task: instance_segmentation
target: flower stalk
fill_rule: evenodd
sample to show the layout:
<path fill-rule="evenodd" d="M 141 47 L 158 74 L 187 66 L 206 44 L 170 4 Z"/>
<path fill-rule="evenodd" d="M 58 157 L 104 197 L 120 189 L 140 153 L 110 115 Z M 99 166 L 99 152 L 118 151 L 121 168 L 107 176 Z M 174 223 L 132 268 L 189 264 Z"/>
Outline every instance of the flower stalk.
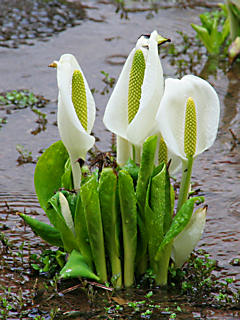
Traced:
<path fill-rule="evenodd" d="M 177 212 L 179 211 L 183 204 L 187 201 L 188 197 L 189 190 L 190 186 L 192 170 L 194 161 L 192 156 L 188 156 L 190 157 L 186 160 L 182 160 L 182 176 L 179 193 L 177 207 Z"/>

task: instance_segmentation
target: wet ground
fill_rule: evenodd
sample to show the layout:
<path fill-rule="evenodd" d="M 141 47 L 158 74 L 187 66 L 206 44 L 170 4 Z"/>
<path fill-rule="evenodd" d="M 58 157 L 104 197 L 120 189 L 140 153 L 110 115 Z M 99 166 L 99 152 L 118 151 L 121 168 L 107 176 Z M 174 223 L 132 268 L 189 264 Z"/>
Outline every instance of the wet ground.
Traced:
<path fill-rule="evenodd" d="M 0 246 L 2 257 L 0 284 L 8 287 L 11 278 L 12 292 L 19 292 L 20 286 L 28 299 L 29 309 L 33 310 L 32 315 L 25 318 L 34 318 L 39 312 L 36 301 L 31 302 L 35 294 L 33 281 L 29 270 L 27 257 L 30 250 L 25 243 L 30 242 L 31 252 L 38 252 L 43 245 L 31 232 L 28 228 L 24 228 L 20 219 L 14 212 L 23 211 L 37 215 L 40 220 L 47 221 L 38 203 L 34 191 L 33 179 L 35 163 L 42 151 L 59 138 L 56 125 L 57 97 L 56 72 L 46 66 L 51 62 L 59 58 L 64 53 L 73 53 L 81 65 L 90 86 L 95 92 L 94 94 L 98 110 L 94 130 L 95 136 L 99 138 L 96 146 L 103 151 L 110 149 L 111 137 L 102 124 L 102 118 L 107 100 L 112 89 L 107 87 L 103 80 L 104 76 L 101 71 L 108 73 L 109 77 L 117 78 L 124 62 L 139 35 L 151 32 L 154 28 L 165 37 L 169 37 L 181 52 L 183 46 L 182 38 L 177 31 L 182 31 L 189 36 L 195 35 L 189 23 L 198 23 L 198 14 L 209 9 L 202 5 L 184 8 L 180 1 L 180 6 L 173 2 L 163 2 L 170 8 L 151 11 L 147 2 L 134 2 L 126 7 L 132 9 L 124 12 L 121 7 L 116 14 L 116 6 L 107 1 L 85 1 L 83 7 L 76 1 L 71 1 L 71 7 L 58 2 L 59 8 L 50 4 L 56 3 L 51 1 L 28 1 L 35 7 L 29 11 L 20 6 L 27 1 L 17 1 L 10 6 L 6 1 L 0 1 L 1 11 L 0 22 L 2 33 L 8 21 L 10 38 L 0 39 L 0 92 L 16 89 L 27 89 L 50 100 L 46 107 L 39 109 L 48 121 L 43 126 L 39 120 L 42 116 L 28 108 L 15 110 L 11 106 L 0 108 L 0 118 L 7 119 L 0 129 L 0 232 L 8 237 L 13 246 L 11 256 L 6 253 L 5 237 Z M 180 55 L 176 60 L 166 56 L 166 50 L 162 49 L 161 56 L 165 77 L 177 77 L 187 73 L 200 75 L 209 81 L 215 88 L 221 100 L 221 121 L 217 141 L 211 149 L 200 156 L 195 163 L 193 175 L 194 186 L 200 189 L 209 207 L 206 228 L 198 247 L 207 251 L 213 259 L 217 259 L 220 267 L 217 278 L 235 277 L 234 288 L 240 290 L 240 266 L 230 264 L 234 258 L 239 258 L 240 239 L 239 235 L 240 225 L 240 198 L 239 194 L 240 160 L 239 146 L 231 133 L 240 137 L 240 95 L 239 91 L 240 77 L 240 64 L 234 64 L 230 69 L 224 61 L 219 61 L 217 71 L 210 67 L 211 61 L 207 60 L 204 49 L 198 47 L 191 44 L 185 55 Z M 239 311 L 217 311 L 208 307 L 193 307 L 185 305 L 184 314 L 177 314 L 177 319 L 240 319 Z M 79 315 L 79 319 L 93 318 L 98 315 L 92 313 L 96 308 L 96 304 L 91 304 L 83 293 L 79 299 L 84 315 Z M 17 160 L 20 154 L 15 147 L 20 144 L 28 156 L 31 152 L 32 162 L 20 165 Z M 24 30 L 31 36 L 25 39 L 28 44 L 22 44 L 20 34 L 24 34 Z M 33 30 L 37 26 L 50 29 L 44 33 Z M 172 310 L 174 298 L 182 307 L 183 302 L 175 296 L 170 299 Z M 56 17 L 55 9 L 64 20 L 62 26 Z M 21 256 L 18 250 L 24 240 L 25 245 Z M 170 314 L 161 313 L 161 318 L 168 319 Z M 155 292 L 156 300 L 165 303 Z M 121 12 L 123 16 L 128 15 L 128 19 L 120 19 Z M 106 315 L 105 319 L 112 319 L 107 311 Z M 65 310 L 73 310 L 71 304 Z M 158 319 L 156 315 L 147 318 Z M 33 45 L 29 47 L 30 38 Z M 18 319 L 16 314 L 11 318 Z M 217 2 L 211 2 L 212 7 Z M 132 297 L 124 298 L 129 301 Z M 30 20 L 35 16 L 36 20 Z"/>

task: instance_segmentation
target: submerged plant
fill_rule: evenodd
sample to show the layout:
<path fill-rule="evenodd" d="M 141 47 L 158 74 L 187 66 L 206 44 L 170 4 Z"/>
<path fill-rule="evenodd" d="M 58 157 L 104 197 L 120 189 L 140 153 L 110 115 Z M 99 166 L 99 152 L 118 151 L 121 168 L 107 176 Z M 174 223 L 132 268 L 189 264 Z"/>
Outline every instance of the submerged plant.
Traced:
<path fill-rule="evenodd" d="M 72 55 L 63 55 L 58 62 L 54 62 L 51 66 L 57 67 L 59 94 L 58 126 L 62 140 L 51 145 L 40 158 L 37 164 L 34 177 L 37 196 L 50 221 L 51 225 L 36 220 L 22 213 L 20 215 L 42 239 L 68 253 L 68 261 L 60 272 L 61 278 L 78 277 L 86 277 L 103 283 L 110 282 L 115 288 L 130 287 L 150 268 L 156 285 L 167 285 L 169 264 L 172 258 L 178 268 L 185 262 L 201 236 L 205 224 L 206 206 L 195 211 L 195 204 L 199 205 L 204 201 L 203 197 L 189 197 L 189 189 L 193 159 L 215 141 L 219 117 L 219 103 L 215 91 L 205 80 L 192 76 L 187 76 L 180 80 L 167 79 L 163 93 L 164 84 L 161 66 L 157 51 L 158 43 L 166 40 L 153 31 L 150 37 L 141 37 L 136 46 L 130 54 L 107 106 L 104 118 L 105 123 L 118 137 L 117 159 L 124 159 L 123 164 L 117 164 L 109 153 L 105 155 L 108 160 L 102 159 L 102 166 L 92 171 L 78 159 L 84 159 L 88 150 L 94 144 L 94 138 L 90 135 L 95 115 L 95 105 L 80 67 Z M 177 208 L 175 211 L 175 193 L 170 181 L 171 160 L 175 157 L 183 161 L 183 174 Z M 134 154 L 138 148 L 137 160 Z"/>

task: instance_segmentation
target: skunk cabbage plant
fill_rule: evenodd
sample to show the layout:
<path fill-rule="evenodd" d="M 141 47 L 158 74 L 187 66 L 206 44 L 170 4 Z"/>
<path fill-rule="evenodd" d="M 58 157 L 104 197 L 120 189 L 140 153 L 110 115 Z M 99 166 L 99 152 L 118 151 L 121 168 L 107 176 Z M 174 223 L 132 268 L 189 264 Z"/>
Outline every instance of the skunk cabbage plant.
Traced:
<path fill-rule="evenodd" d="M 200 204 L 204 201 L 203 197 L 188 197 L 193 160 L 202 152 L 212 145 L 216 137 L 219 119 L 219 102 L 216 92 L 206 81 L 194 76 L 185 76 L 180 80 L 168 79 L 163 90 L 163 78 L 161 65 L 158 55 L 158 44 L 166 40 L 153 31 L 149 37 L 142 36 L 128 57 L 116 86 L 108 103 L 104 117 L 105 126 L 117 135 L 117 163 L 112 155 L 108 153 L 101 158 L 102 166 L 79 167 L 78 159 L 85 159 L 87 151 L 93 146 L 95 139 L 90 135 L 95 117 L 95 104 L 84 76 L 75 58 L 71 55 L 63 55 L 58 62 L 53 62 L 51 66 L 56 67 L 59 91 L 58 108 L 58 123 L 61 139 L 48 148 L 39 159 L 36 167 L 34 180 L 36 192 L 41 206 L 49 218 L 51 225 L 36 220 L 25 214 L 19 214 L 42 239 L 64 251 L 67 261 L 60 272 L 62 278 L 83 277 L 104 283 L 111 283 L 115 288 L 130 287 L 150 268 L 153 272 L 155 283 L 162 286 L 167 285 L 169 264 L 171 257 L 177 267 L 181 267 L 201 237 L 206 220 L 206 207 L 195 210 L 195 206 Z M 170 170 L 175 171 L 181 159 L 183 171 L 178 203 L 175 211 L 175 190 L 171 184 Z"/>

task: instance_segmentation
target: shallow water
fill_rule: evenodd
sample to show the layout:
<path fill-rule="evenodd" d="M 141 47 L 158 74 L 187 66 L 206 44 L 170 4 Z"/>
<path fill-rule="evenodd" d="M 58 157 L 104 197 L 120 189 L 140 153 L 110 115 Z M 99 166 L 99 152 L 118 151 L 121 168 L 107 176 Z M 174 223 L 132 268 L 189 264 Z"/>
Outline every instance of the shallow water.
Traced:
<path fill-rule="evenodd" d="M 38 218 L 43 221 L 47 220 L 38 204 L 34 191 L 33 177 L 35 164 L 31 163 L 18 166 L 17 159 L 19 155 L 15 148 L 17 144 L 23 145 L 31 153 L 35 161 L 40 155 L 41 150 L 46 148 L 53 142 L 59 139 L 57 128 L 55 124 L 57 107 L 56 100 L 57 95 L 56 74 L 55 70 L 47 69 L 48 63 L 58 59 L 64 53 L 73 53 L 80 63 L 91 88 L 95 88 L 95 98 L 98 109 L 94 132 L 95 136 L 99 138 L 96 146 L 101 150 L 109 150 L 111 142 L 111 135 L 107 132 L 102 123 L 102 117 L 109 94 L 101 95 L 105 85 L 102 80 L 104 76 L 99 72 L 103 70 L 113 77 L 117 78 L 125 59 L 132 48 L 138 36 L 156 29 L 163 35 L 170 38 L 173 43 L 179 42 L 178 30 L 194 35 L 189 23 L 198 23 L 198 13 L 205 11 L 205 8 L 186 9 L 174 7 L 153 13 L 151 19 L 146 19 L 149 12 L 140 12 L 128 13 L 129 20 L 120 18 L 112 4 L 107 2 L 87 1 L 86 3 L 96 8 L 85 9 L 88 17 L 81 25 L 75 27 L 54 35 L 45 42 L 33 40 L 34 46 L 21 45 L 18 49 L 13 49 L 0 47 L 0 75 L 0 91 L 26 88 L 51 100 L 49 104 L 40 111 L 47 114 L 47 121 L 46 130 L 34 136 L 31 132 L 38 127 L 36 115 L 29 108 L 22 110 L 15 110 L 10 114 L 6 114 L 6 110 L 0 110 L 0 118 L 6 116 L 8 121 L 0 130 L 0 231 L 4 232 L 18 248 L 23 241 L 31 241 L 31 247 L 38 252 L 40 242 L 28 228 L 24 228 L 20 219 L 14 212 L 19 211 L 32 212 L 39 215 Z M 239 257 L 240 239 L 239 235 L 240 225 L 240 188 L 239 184 L 240 172 L 240 160 L 239 145 L 233 148 L 233 140 L 229 128 L 239 137 L 240 133 L 240 96 L 239 92 L 240 76 L 240 65 L 235 64 L 226 74 L 219 69 L 215 76 L 210 74 L 204 65 L 207 59 L 203 56 L 202 62 L 196 66 L 194 73 L 208 79 L 215 88 L 221 100 L 221 119 L 218 137 L 216 142 L 210 150 L 202 154 L 195 163 L 192 180 L 203 195 L 209 207 L 205 231 L 198 247 L 206 250 L 213 258 L 217 259 L 221 268 L 218 277 L 236 277 L 235 287 L 240 289 L 240 266 L 232 266 L 229 262 L 234 258 Z M 223 314 L 215 311 L 198 309 L 193 311 L 189 305 L 188 315 L 184 319 L 194 318 L 223 319 Z M 169 59 L 163 58 L 162 65 L 166 76 L 176 77 L 177 67 L 170 64 Z M 0 278 L 0 284 L 7 285 L 11 274 L 9 268 L 6 272 L 2 272 Z M 224 319 L 240 318 L 231 311 L 224 313 Z M 19 283 L 19 279 L 13 269 L 15 282 L 11 284 L 17 290 Z M 22 283 L 28 283 L 28 276 L 20 273 L 20 277 L 27 277 Z M 12 270 L 15 261 L 8 261 Z M 29 255 L 25 251 L 24 256 Z"/>
<path fill-rule="evenodd" d="M 1 8 L 0 19 L 0 46 L 11 48 L 17 48 L 21 45 L 33 45 L 32 40 L 37 39 L 45 41 L 54 34 L 62 31 L 70 27 L 80 24 L 80 21 L 85 17 L 85 13 L 84 9 L 79 2 L 67 2 L 63 0 L 59 1 L 53 0 L 43 1 L 45 0 L 12 0 L 10 5 L 8 0 L 1 0 L 0 4 Z"/>

